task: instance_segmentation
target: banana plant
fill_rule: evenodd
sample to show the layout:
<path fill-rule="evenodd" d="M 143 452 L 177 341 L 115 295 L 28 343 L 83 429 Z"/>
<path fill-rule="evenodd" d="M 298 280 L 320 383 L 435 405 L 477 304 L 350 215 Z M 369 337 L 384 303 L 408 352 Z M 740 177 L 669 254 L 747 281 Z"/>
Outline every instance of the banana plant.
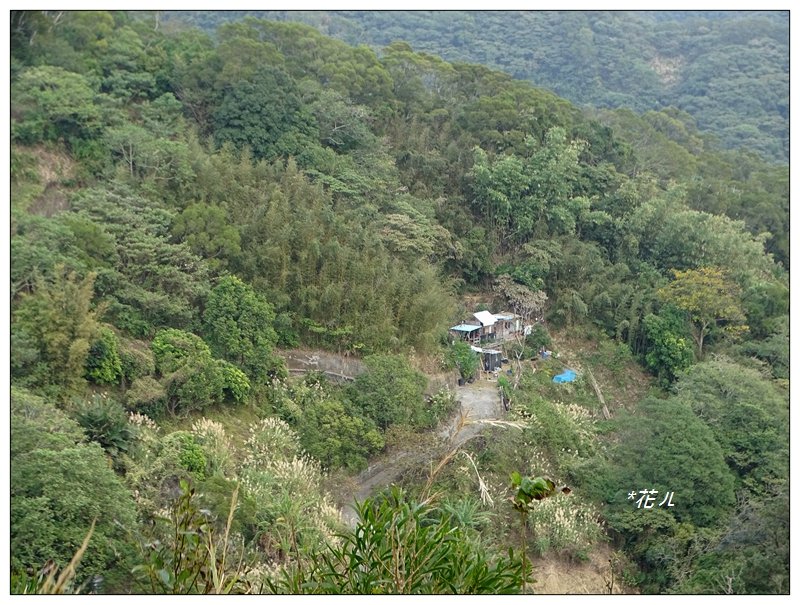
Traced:
<path fill-rule="evenodd" d="M 522 562 L 523 566 L 522 573 L 522 593 L 526 593 L 527 561 L 527 521 L 528 515 L 535 501 L 539 501 L 559 493 L 570 494 L 571 488 L 564 486 L 558 489 L 552 480 L 546 477 L 523 477 L 516 471 L 511 474 L 511 483 L 515 493 L 510 499 L 514 508 L 519 512 L 522 524 Z"/>

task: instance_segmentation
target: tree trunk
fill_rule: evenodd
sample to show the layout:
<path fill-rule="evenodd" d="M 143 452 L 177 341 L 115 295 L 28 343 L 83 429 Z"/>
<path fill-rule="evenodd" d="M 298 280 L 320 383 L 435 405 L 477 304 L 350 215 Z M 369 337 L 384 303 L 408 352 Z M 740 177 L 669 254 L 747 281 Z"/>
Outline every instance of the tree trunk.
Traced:
<path fill-rule="evenodd" d="M 606 420 L 610 420 L 611 416 L 599 387 L 590 369 L 586 368 L 586 372 L 589 379 L 592 387 L 596 394 L 602 406 L 603 415 Z"/>
<path fill-rule="evenodd" d="M 703 356 L 703 348 L 704 340 L 707 330 L 709 324 L 706 321 L 702 326 L 699 333 L 698 342 L 698 360 L 702 360 Z"/>

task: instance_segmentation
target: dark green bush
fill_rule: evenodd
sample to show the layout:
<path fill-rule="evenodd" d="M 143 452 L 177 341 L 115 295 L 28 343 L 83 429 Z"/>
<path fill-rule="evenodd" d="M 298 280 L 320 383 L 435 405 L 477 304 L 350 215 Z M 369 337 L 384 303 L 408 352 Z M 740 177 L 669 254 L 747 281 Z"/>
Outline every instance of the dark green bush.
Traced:
<path fill-rule="evenodd" d="M 96 442 L 116 461 L 128 450 L 131 443 L 135 438 L 135 428 L 130 424 L 123 408 L 118 402 L 104 395 L 95 395 L 80 405 L 75 416 L 78 422 L 84 430 L 89 440 Z"/>
<path fill-rule="evenodd" d="M 121 360 L 119 353 L 119 345 L 116 333 L 104 327 L 99 330 L 98 338 L 90 346 L 85 365 L 86 369 L 86 378 L 98 384 L 104 385 L 109 384 L 117 384 L 123 376 L 123 372 Z"/>

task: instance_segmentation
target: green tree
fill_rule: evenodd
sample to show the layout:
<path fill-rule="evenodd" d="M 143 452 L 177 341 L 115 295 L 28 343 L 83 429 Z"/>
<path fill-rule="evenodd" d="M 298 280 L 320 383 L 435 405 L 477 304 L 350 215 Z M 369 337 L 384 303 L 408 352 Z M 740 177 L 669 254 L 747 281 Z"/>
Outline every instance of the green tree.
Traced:
<path fill-rule="evenodd" d="M 284 419 L 296 428 L 302 448 L 327 468 L 346 468 L 356 470 L 365 467 L 369 457 L 384 447 L 384 438 L 372 420 L 357 413 L 350 402 L 343 398 L 344 390 L 333 385 L 322 374 L 310 373 L 300 382 L 289 385 L 282 381 L 272 381 L 271 398 L 273 406 Z"/>
<path fill-rule="evenodd" d="M 643 326 L 648 342 L 645 360 L 648 368 L 658 376 L 665 385 L 669 384 L 675 380 L 679 372 L 689 367 L 693 363 L 694 358 L 691 341 L 686 338 L 685 319 L 675 307 L 667 306 L 658 315 L 649 314 L 644 317 Z"/>
<path fill-rule="evenodd" d="M 107 327 L 100 327 L 99 332 L 99 338 L 93 342 L 88 351 L 86 362 L 86 378 L 98 384 L 117 384 L 123 376 L 122 362 L 120 356 L 117 335 Z"/>
<path fill-rule="evenodd" d="M 764 254 L 764 245 L 768 235 L 763 233 L 754 236 L 747 231 L 744 223 L 727 217 L 689 209 L 685 204 L 687 186 L 683 184 L 671 184 L 664 192 L 655 195 L 632 212 L 625 224 L 626 239 L 630 240 L 629 250 L 662 270 L 673 269 L 684 270 L 716 267 L 725 272 L 744 288 L 764 280 L 774 271 L 774 263 L 770 257 Z"/>
<path fill-rule="evenodd" d="M 763 340 L 748 340 L 741 345 L 743 351 L 769 363 L 771 367 L 772 374 L 775 378 L 787 380 L 790 376 L 790 330 L 789 315 L 778 318 L 775 332 Z"/>
<path fill-rule="evenodd" d="M 239 149 L 249 147 L 256 158 L 274 159 L 278 157 L 296 156 L 318 138 L 314 126 L 314 118 L 298 97 L 294 81 L 281 69 L 268 65 L 262 65 L 252 77 L 236 82 L 226 92 L 222 101 L 214 113 L 214 136 L 217 143 L 231 142 Z"/>
<path fill-rule="evenodd" d="M 193 253 L 206 260 L 209 266 L 218 270 L 223 270 L 231 259 L 235 260 L 240 251 L 240 234 L 238 228 L 229 222 L 227 214 L 223 207 L 211 204 L 196 203 L 188 206 L 176 217 L 171 229 L 173 235 L 178 241 L 187 243 Z"/>
<path fill-rule="evenodd" d="M 375 423 L 368 419 L 349 413 L 346 404 L 332 397 L 327 397 L 304 407 L 302 419 L 298 427 L 301 435 L 301 443 L 304 449 L 327 468 L 344 468 L 358 470 L 365 468 L 369 457 L 383 448 L 384 440 Z"/>
<path fill-rule="evenodd" d="M 341 153 L 345 153 L 360 149 L 370 149 L 376 146 L 377 140 L 370 127 L 370 115 L 367 108 L 350 102 L 342 95 L 329 88 L 325 88 L 317 91 L 317 97 L 311 105 L 318 126 L 320 143 L 332 148 Z"/>
<path fill-rule="evenodd" d="M 49 559 L 63 569 L 81 545 L 92 523 L 96 520 L 95 530 L 77 572 L 76 583 L 80 584 L 97 576 L 103 577 L 101 590 L 109 592 L 125 588 L 134 559 L 128 535 L 136 531 L 136 511 L 133 498 L 110 467 L 103 449 L 97 443 L 85 443 L 79 426 L 48 403 L 19 391 L 14 391 L 11 403 L 12 450 L 11 463 L 11 568 L 20 572 L 30 569 L 40 569 Z"/>
<path fill-rule="evenodd" d="M 172 414 L 202 408 L 222 400 L 225 386 L 225 378 L 222 367 L 213 359 L 208 345 L 198 336 L 177 329 L 166 329 L 157 333 L 152 343 L 152 347 L 156 363 L 156 368 L 168 395 L 167 410 Z"/>
<path fill-rule="evenodd" d="M 176 33 L 170 37 L 170 58 L 172 63 L 169 79 L 170 86 L 176 97 L 182 104 L 183 111 L 187 117 L 191 117 L 201 134 L 208 135 L 211 131 L 211 114 L 220 97 L 220 93 L 216 85 L 222 62 L 222 53 L 217 51 L 209 35 L 197 29 L 188 29 Z"/>
<path fill-rule="evenodd" d="M 101 89 L 110 95 L 128 103 L 156 97 L 157 85 L 155 74 L 158 68 L 157 63 L 158 58 L 163 59 L 163 53 L 157 45 L 150 45 L 147 49 L 141 37 L 132 27 L 123 26 L 115 29 L 113 35 L 109 37 L 107 47 L 100 57 L 100 65 L 102 72 L 102 80 Z"/>
<path fill-rule="evenodd" d="M 697 557 L 691 574 L 676 585 L 672 591 L 681 594 L 789 594 L 789 527 L 790 513 L 788 487 L 783 487 L 761 494 L 742 497 L 736 512 L 723 532 L 710 541 Z"/>
<path fill-rule="evenodd" d="M 709 426 L 721 448 L 726 461 L 730 467 L 753 493 L 759 493 L 771 486 L 782 484 L 788 476 L 788 417 L 789 408 L 787 397 L 757 370 L 743 366 L 723 357 L 693 365 L 683 373 L 675 386 L 678 399 L 688 406 Z"/>
<path fill-rule="evenodd" d="M 156 364 L 156 370 L 162 374 L 174 371 L 183 365 L 196 358 L 211 357 L 209 346 L 199 337 L 187 332 L 175 329 L 166 329 L 159 332 L 153 340 L 152 347 Z"/>
<path fill-rule="evenodd" d="M 734 337 L 746 331 L 745 317 L 742 308 L 740 288 L 718 268 L 704 267 L 695 270 L 673 271 L 674 280 L 659 291 L 659 297 L 686 312 L 691 320 L 698 358 L 702 359 L 704 342 L 707 336 L 717 329 Z"/>
<path fill-rule="evenodd" d="M 121 174 L 131 181 L 140 181 L 154 191 L 160 193 L 168 192 L 174 196 L 176 192 L 181 192 L 194 177 L 190 161 L 189 148 L 184 141 L 167 139 L 162 133 L 152 133 L 137 124 L 125 123 L 107 129 L 103 140 L 117 161 Z"/>
<path fill-rule="evenodd" d="M 216 49 L 220 66 L 219 73 L 215 74 L 215 87 L 226 91 L 232 89 L 239 82 L 252 79 L 263 66 L 273 66 L 282 70 L 285 64 L 285 57 L 278 49 L 276 45 L 264 35 L 263 27 L 267 22 L 261 22 L 262 27 L 256 26 L 256 21 L 252 18 L 246 18 L 241 21 L 223 24 L 220 28 L 218 34 L 219 43 Z"/>
<path fill-rule="evenodd" d="M 372 355 L 363 359 L 368 371 L 358 375 L 349 390 L 351 399 L 360 413 L 374 421 L 380 429 L 384 430 L 393 424 L 412 424 L 424 422 L 424 393 L 427 382 L 425 376 L 412 368 L 405 357 L 398 355 Z"/>
<path fill-rule="evenodd" d="M 674 492 L 676 506 L 667 510 L 679 521 L 690 521 L 699 526 L 711 526 L 726 518 L 734 503 L 734 479 L 725 462 L 723 449 L 716 439 L 713 431 L 683 402 L 673 398 L 665 400 L 648 397 L 637 406 L 638 414 L 622 417 L 619 421 L 619 444 L 612 455 L 620 469 L 615 481 L 615 492 L 611 499 L 616 506 L 631 506 L 626 500 L 628 492 L 654 488 L 662 496 L 668 492 Z"/>
<path fill-rule="evenodd" d="M 560 127 L 554 127 L 547 132 L 541 144 L 532 135 L 525 138 L 524 157 L 513 154 L 502 155 L 490 162 L 486 153 L 481 148 L 475 149 L 475 158 L 471 174 L 476 208 L 497 234 L 503 250 L 508 250 L 508 245 L 527 243 L 534 235 L 575 233 L 583 222 L 599 217 L 590 214 L 590 201 L 579 195 L 578 182 L 580 174 L 579 157 L 586 144 L 581 141 L 568 141 L 566 131 Z"/>
<path fill-rule="evenodd" d="M 239 366 L 257 383 L 265 382 L 271 373 L 277 370 L 280 364 L 272 352 L 278 338 L 273 326 L 275 314 L 271 305 L 254 291 L 252 287 L 235 276 L 226 276 L 214 287 L 208 299 L 203 317 L 204 332 L 214 354 Z"/>
<path fill-rule="evenodd" d="M 63 15 L 63 22 L 59 24 L 60 33 L 75 50 L 95 60 L 88 62 L 95 68 L 96 58 L 106 50 L 114 32 L 114 18 L 108 11 L 71 11 Z"/>
<path fill-rule="evenodd" d="M 96 137 L 101 129 L 101 113 L 95 101 L 96 92 L 91 86 L 87 77 L 56 67 L 44 65 L 30 68 L 22 73 L 13 88 L 13 96 L 18 118 L 12 122 L 12 138 L 16 141 L 29 144 L 44 141 L 54 141 L 60 138 L 69 141 Z"/>
<path fill-rule="evenodd" d="M 35 366 L 33 379 L 42 385 L 51 384 L 73 391 L 82 389 L 85 384 L 84 377 L 86 364 L 91 346 L 99 332 L 98 316 L 102 314 L 102 308 L 92 308 L 93 290 L 95 274 L 91 273 L 82 279 L 62 266 L 57 268 L 50 280 L 38 279 L 33 293 L 23 296 L 18 305 L 14 318 L 18 332 L 26 335 L 35 351 L 39 362 Z"/>

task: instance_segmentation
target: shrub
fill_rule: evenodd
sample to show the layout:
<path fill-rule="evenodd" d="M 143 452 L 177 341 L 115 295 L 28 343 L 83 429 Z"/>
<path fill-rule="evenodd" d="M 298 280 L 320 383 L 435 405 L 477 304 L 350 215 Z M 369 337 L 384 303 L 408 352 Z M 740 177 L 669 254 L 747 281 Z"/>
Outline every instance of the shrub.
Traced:
<path fill-rule="evenodd" d="M 179 461 L 184 468 L 192 473 L 199 479 L 204 479 L 206 475 L 207 460 L 201 446 L 195 442 L 194 438 L 190 433 L 179 432 L 174 436 L 180 441 L 181 447 Z"/>
<path fill-rule="evenodd" d="M 192 424 L 192 432 L 196 442 L 202 446 L 207 462 L 207 475 L 220 474 L 224 476 L 233 473 L 233 447 L 222 425 L 207 418 L 203 418 Z"/>
<path fill-rule="evenodd" d="M 146 538 L 148 543 L 142 545 L 143 563 L 134 568 L 141 582 L 148 584 L 152 593 L 181 594 L 225 594 L 242 591 L 241 576 L 243 569 L 240 546 L 228 526 L 218 532 L 206 509 L 201 509 L 200 496 L 188 482 L 182 481 L 179 485 L 179 493 L 164 515 L 159 517 Z M 236 510 L 238 493 L 234 490 L 227 505 L 230 511 Z"/>
<path fill-rule="evenodd" d="M 452 344 L 445 353 L 445 360 L 448 368 L 457 368 L 462 378 L 466 380 L 475 376 L 480 364 L 480 358 L 478 354 L 471 349 L 470 345 L 466 342 L 461 341 Z"/>
<path fill-rule="evenodd" d="M 133 383 L 126 393 L 126 405 L 128 409 L 137 411 L 148 415 L 155 418 L 163 414 L 166 409 L 166 400 L 167 394 L 165 389 L 157 380 L 150 376 L 144 376 L 135 379 Z"/>
<path fill-rule="evenodd" d="M 547 349 L 551 347 L 552 343 L 551 337 L 546 327 L 540 323 L 536 323 L 533 327 L 531 332 L 525 339 L 526 346 L 535 353 L 539 351 L 539 349 L 543 347 Z"/>
<path fill-rule="evenodd" d="M 514 394 L 512 413 L 528 424 L 525 433 L 535 435 L 535 443 L 546 449 L 557 458 L 572 457 L 580 454 L 590 454 L 594 446 L 594 423 L 588 410 L 578 404 L 566 404 L 546 399 L 539 394 L 528 390 L 516 390 Z"/>
<path fill-rule="evenodd" d="M 298 436 L 284 421 L 276 418 L 267 418 L 251 428 L 251 434 L 244 447 L 246 454 L 240 470 L 245 495 L 253 498 L 256 504 L 256 519 L 269 553 L 283 560 L 290 556 L 295 560 L 311 550 L 335 540 L 334 532 L 340 527 L 340 513 L 322 490 L 323 474 L 319 463 L 301 451 Z"/>
<path fill-rule="evenodd" d="M 441 421 L 446 418 L 455 410 L 457 401 L 453 392 L 446 386 L 428 398 L 426 410 L 427 418 L 426 426 L 434 427 Z"/>
<path fill-rule="evenodd" d="M 427 382 L 426 377 L 411 367 L 407 359 L 399 355 L 372 355 L 365 358 L 364 362 L 368 371 L 359 375 L 349 389 L 350 398 L 360 412 L 372 420 L 383 430 L 394 424 L 423 424 L 425 420 L 424 413 L 424 393 Z"/>
<path fill-rule="evenodd" d="M 226 394 L 236 401 L 241 402 L 245 400 L 251 389 L 251 385 L 245 373 L 229 362 L 222 360 L 216 360 L 217 365 L 221 371 L 223 380 L 223 388 Z"/>
<path fill-rule="evenodd" d="M 130 444 L 135 437 L 134 427 L 130 424 L 123 408 L 118 402 L 104 395 L 95 395 L 89 400 L 84 402 L 77 410 L 76 419 L 83 428 L 88 438 L 101 445 L 106 452 L 117 462 L 121 455 L 127 452 Z"/>
<path fill-rule="evenodd" d="M 291 458 L 301 453 L 300 442 L 297 433 L 284 421 L 275 417 L 267 417 L 248 430 L 250 434 L 245 447 L 246 454 L 244 466 L 249 467 L 261 465 L 265 461 L 275 458 Z"/>
<path fill-rule="evenodd" d="M 184 431 L 176 431 L 163 436 L 159 434 L 159 428 L 143 415 L 132 414 L 130 419 L 132 424 L 139 424 L 139 436 L 128 463 L 125 479 L 135 497 L 140 517 L 149 521 L 158 516 L 163 509 L 178 495 L 178 487 L 181 480 L 197 479 L 199 475 L 195 470 L 202 467 L 202 477 L 206 476 L 207 461 L 201 466 L 197 460 L 192 460 L 192 452 L 185 454 L 185 450 L 192 450 L 192 442 L 205 458 L 200 445 L 195 442 L 191 433 Z"/>
<path fill-rule="evenodd" d="M 523 572 L 518 560 L 511 551 L 508 556 L 494 556 L 475 541 L 468 539 L 464 531 L 449 515 L 434 507 L 412 501 L 396 488 L 384 497 L 369 499 L 358 507 L 359 519 L 354 530 L 342 536 L 342 541 L 315 555 L 308 568 L 293 568 L 278 581 L 267 581 L 272 592 L 307 592 L 322 594 L 502 594 L 519 592 Z"/>
<path fill-rule="evenodd" d="M 532 507 L 528 515 L 528 523 L 533 533 L 534 541 L 540 556 L 551 549 L 562 555 L 580 558 L 592 545 L 603 537 L 604 533 L 597 519 L 598 514 L 591 506 L 573 494 L 568 495 L 558 494 L 553 497 L 541 500 Z"/>
<path fill-rule="evenodd" d="M 109 329 L 104 327 L 99 330 L 98 338 L 90 346 L 85 365 L 86 369 L 86 378 L 98 384 L 117 384 L 123 376 L 121 361 L 118 349 L 118 341 L 116 335 Z"/>
<path fill-rule="evenodd" d="M 146 376 L 154 375 L 155 371 L 155 361 L 154 356 L 148 345 L 141 341 L 128 340 L 122 339 L 119 343 L 119 353 L 123 378 L 128 384 L 132 384 L 136 379 Z"/>

